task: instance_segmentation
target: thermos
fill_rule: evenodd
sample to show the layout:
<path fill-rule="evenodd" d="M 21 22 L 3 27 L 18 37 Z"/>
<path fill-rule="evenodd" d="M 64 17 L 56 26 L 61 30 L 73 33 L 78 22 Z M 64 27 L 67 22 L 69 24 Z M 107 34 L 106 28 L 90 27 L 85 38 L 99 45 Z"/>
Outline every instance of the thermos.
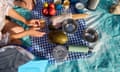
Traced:
<path fill-rule="evenodd" d="M 100 1 L 101 0 L 88 0 L 88 9 L 93 10 L 95 10 L 97 7 Z"/>

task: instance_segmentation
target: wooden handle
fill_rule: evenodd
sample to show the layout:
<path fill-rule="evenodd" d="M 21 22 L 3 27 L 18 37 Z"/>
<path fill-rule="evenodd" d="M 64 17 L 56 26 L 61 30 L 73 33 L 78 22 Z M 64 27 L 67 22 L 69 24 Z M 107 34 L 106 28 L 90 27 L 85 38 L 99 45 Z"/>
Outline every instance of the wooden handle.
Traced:
<path fill-rule="evenodd" d="M 86 14 L 72 14 L 72 18 L 76 20 L 77 19 L 83 19 L 88 17 L 90 15 Z"/>

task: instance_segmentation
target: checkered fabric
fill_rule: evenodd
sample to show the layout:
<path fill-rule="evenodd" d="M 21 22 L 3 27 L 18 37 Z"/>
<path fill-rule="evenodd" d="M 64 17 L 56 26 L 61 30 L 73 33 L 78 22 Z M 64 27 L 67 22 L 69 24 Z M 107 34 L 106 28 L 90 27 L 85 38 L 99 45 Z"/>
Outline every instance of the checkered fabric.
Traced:
<path fill-rule="evenodd" d="M 42 37 L 38 38 L 34 37 L 30 38 L 32 39 L 32 44 L 33 54 L 34 54 L 40 57 L 43 57 L 49 60 L 50 63 L 55 63 L 56 61 L 53 57 L 51 53 L 53 49 L 56 45 L 57 44 L 54 44 L 50 43 L 48 39 L 48 35 L 43 36 L 45 37 Z M 81 45 L 88 46 L 88 42 L 82 39 L 82 32 L 85 30 L 86 26 L 85 21 L 82 19 L 78 20 L 77 21 L 79 25 L 77 26 L 79 26 L 77 32 L 73 34 L 68 34 L 68 40 L 69 38 L 68 44 L 71 45 L 71 44 L 74 45 Z M 49 32 L 48 27 L 49 22 L 50 24 L 49 19 L 49 18 L 42 15 L 42 11 L 41 11 L 43 7 L 43 3 L 45 2 L 49 2 L 49 3 L 53 1 L 54 0 L 47 0 L 49 1 L 45 0 L 37 0 L 37 4 L 35 8 L 32 12 L 33 16 L 33 18 L 37 19 L 44 18 L 46 21 L 46 28 L 43 30 L 40 31 L 45 31 L 47 33 Z M 64 61 L 66 61 L 77 60 L 75 59 L 85 58 L 90 56 L 90 53 L 86 53 L 88 54 L 78 52 L 78 53 L 73 52 L 69 52 L 69 54 L 67 60 Z M 74 7 L 72 5 L 68 11 L 68 13 L 75 13 Z M 63 13 L 63 8 L 62 10 L 58 10 L 57 13 L 57 15 L 59 15 Z"/>

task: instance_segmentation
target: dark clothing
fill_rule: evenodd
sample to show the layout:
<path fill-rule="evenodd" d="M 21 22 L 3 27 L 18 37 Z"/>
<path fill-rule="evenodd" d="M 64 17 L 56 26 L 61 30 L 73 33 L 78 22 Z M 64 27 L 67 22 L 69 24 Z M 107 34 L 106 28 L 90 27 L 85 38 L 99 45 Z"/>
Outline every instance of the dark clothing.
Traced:
<path fill-rule="evenodd" d="M 11 48 L 11 46 L 9 49 L 9 46 L 5 48 L 0 48 L 0 72 L 18 72 L 18 67 L 23 64 L 24 64 L 32 59 L 31 57 L 30 59 L 30 56 L 26 54 L 24 53 L 26 52 L 21 52 L 17 50 L 19 49 L 14 48 L 17 46 L 15 46 Z"/>

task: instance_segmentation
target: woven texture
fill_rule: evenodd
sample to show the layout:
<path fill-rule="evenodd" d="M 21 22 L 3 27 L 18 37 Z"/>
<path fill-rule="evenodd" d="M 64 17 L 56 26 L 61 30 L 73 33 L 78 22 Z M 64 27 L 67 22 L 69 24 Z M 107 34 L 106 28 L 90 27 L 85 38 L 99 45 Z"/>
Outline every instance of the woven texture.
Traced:
<path fill-rule="evenodd" d="M 42 57 L 48 59 L 50 63 L 54 63 L 56 62 L 51 53 L 53 49 L 56 45 L 49 42 L 48 37 L 48 35 L 43 36 L 45 37 L 41 37 L 39 38 L 33 37 L 31 38 L 32 42 L 32 48 L 33 54 L 35 54 L 37 56 Z M 72 34 L 69 34 L 67 35 L 69 40 L 67 44 L 69 45 L 73 44 L 71 45 L 81 45 L 88 46 L 89 44 L 87 41 L 83 40 L 82 36 L 82 32 L 85 30 L 86 26 L 85 21 L 82 19 L 78 20 L 77 21 L 78 25 L 78 29 L 76 33 Z M 50 24 L 49 18 L 42 15 L 42 10 L 44 2 L 49 2 L 49 3 L 53 1 L 49 0 L 48 1 L 46 0 L 42 1 L 44 0 L 38 0 L 37 4 L 35 8 L 32 12 L 33 18 L 38 19 L 40 19 L 41 18 L 46 20 L 46 28 L 43 30 L 40 31 L 45 31 L 47 33 L 49 32 L 48 28 L 49 22 Z M 85 58 L 91 56 L 91 52 L 86 54 L 87 53 L 82 53 L 78 52 L 78 53 L 73 52 L 69 52 L 68 58 L 64 61 L 73 60 L 79 59 L 81 58 Z M 69 10 L 66 12 L 71 13 L 75 13 L 74 7 L 72 5 Z M 56 15 L 59 15 L 63 13 L 64 12 L 63 9 L 62 10 L 58 10 Z"/>

